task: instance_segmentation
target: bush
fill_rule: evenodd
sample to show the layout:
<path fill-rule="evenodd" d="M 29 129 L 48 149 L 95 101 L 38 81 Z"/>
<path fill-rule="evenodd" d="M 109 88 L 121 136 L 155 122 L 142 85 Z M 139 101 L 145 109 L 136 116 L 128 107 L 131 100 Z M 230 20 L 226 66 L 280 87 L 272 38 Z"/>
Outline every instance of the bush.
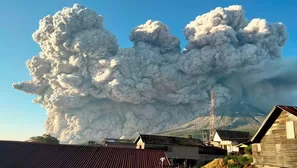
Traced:
<path fill-rule="evenodd" d="M 28 142 L 42 143 L 53 144 L 59 144 L 59 140 L 57 138 L 53 137 L 49 134 L 44 134 L 41 136 L 34 136 L 29 138 Z"/>
<path fill-rule="evenodd" d="M 247 165 L 250 165 L 251 164 L 253 160 L 252 157 L 241 156 L 229 155 L 225 157 L 223 161 L 225 166 L 226 164 L 228 167 L 229 168 L 241 168 Z"/>
<path fill-rule="evenodd" d="M 247 148 L 246 146 L 244 150 L 245 154 L 251 155 L 252 153 L 252 146 L 250 144 Z"/>

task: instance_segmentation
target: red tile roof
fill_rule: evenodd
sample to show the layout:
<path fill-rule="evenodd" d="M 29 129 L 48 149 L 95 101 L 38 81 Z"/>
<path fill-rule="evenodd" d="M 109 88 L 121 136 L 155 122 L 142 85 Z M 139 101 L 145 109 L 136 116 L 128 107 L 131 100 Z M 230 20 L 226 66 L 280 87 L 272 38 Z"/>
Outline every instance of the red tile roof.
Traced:
<path fill-rule="evenodd" d="M 169 167 L 170 163 L 164 151 L 156 150 L 143 150 L 123 148 L 98 147 L 94 146 L 59 145 L 47 144 L 43 144 L 24 142 L 4 141 L 0 141 L 0 168 L 13 168 L 11 167 L 20 168 L 157 168 L 161 167 L 161 163 L 160 158 L 165 156 L 164 167 Z"/>

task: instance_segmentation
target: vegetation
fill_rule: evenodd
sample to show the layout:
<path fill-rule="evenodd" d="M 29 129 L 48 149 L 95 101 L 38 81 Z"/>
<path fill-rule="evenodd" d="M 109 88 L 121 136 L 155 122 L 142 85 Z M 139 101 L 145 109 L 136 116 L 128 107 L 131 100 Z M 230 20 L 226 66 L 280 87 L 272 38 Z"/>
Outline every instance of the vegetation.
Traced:
<path fill-rule="evenodd" d="M 28 142 L 35 142 L 40 143 L 55 144 L 59 144 L 59 140 L 57 138 L 53 137 L 49 134 L 44 134 L 41 136 L 34 136 L 29 138 Z"/>
<path fill-rule="evenodd" d="M 252 146 L 250 144 L 247 148 L 246 146 L 244 150 L 245 154 L 250 155 L 252 154 Z"/>
<path fill-rule="evenodd" d="M 215 159 L 212 161 L 201 167 L 204 168 L 225 168 L 226 167 L 223 162 L 223 159 L 222 158 L 219 158 Z"/>
<path fill-rule="evenodd" d="M 243 156 L 229 155 L 227 156 L 223 159 L 224 165 L 227 165 L 228 167 L 229 168 L 242 168 L 246 166 L 249 166 L 252 162 L 253 161 L 252 157 Z"/>
<path fill-rule="evenodd" d="M 224 168 L 250 168 L 251 166 L 252 161 L 253 161 L 252 157 L 248 156 L 243 156 L 229 155 L 222 159 L 216 159 L 204 166 L 202 167 L 205 168 L 219 168 L 217 167 Z"/>

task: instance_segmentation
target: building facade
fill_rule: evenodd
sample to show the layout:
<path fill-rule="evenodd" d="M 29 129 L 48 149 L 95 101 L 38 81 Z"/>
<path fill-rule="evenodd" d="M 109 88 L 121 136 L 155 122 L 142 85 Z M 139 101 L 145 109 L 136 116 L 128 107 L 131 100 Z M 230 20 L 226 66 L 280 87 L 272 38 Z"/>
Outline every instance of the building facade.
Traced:
<path fill-rule="evenodd" d="M 146 135 L 142 134 L 135 140 L 136 148 L 139 149 L 156 149 L 165 151 L 166 155 L 170 160 L 172 165 L 186 165 L 186 167 L 190 167 L 196 165 L 201 165 L 208 161 L 218 158 L 222 157 L 226 155 L 226 151 L 219 148 L 206 146 L 202 141 L 198 139 L 188 138 L 172 137 L 168 136 Z"/>
<path fill-rule="evenodd" d="M 250 136 L 249 132 L 238 131 L 226 130 L 216 130 L 214 137 L 212 140 L 211 144 L 217 147 L 227 150 L 228 153 L 236 153 L 243 154 L 243 149 L 245 148 L 241 148 L 240 144 L 244 142 L 246 142 L 250 140 Z"/>
<path fill-rule="evenodd" d="M 259 168 L 265 167 L 270 168 L 292 168 L 297 167 L 297 141 L 296 137 L 297 131 L 297 108 L 290 106 L 275 106 L 264 121 L 258 131 L 251 140 L 252 146 L 253 159 L 253 163 L 254 167 Z"/>

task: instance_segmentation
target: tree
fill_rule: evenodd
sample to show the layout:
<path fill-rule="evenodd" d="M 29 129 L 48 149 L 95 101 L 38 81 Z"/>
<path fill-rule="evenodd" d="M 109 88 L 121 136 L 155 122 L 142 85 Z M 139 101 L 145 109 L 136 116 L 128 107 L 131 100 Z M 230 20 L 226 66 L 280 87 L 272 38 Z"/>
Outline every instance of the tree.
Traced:
<path fill-rule="evenodd" d="M 57 138 L 53 137 L 49 134 L 44 134 L 41 136 L 34 136 L 29 138 L 28 142 L 35 142 L 40 143 L 55 144 L 59 144 L 59 140 Z"/>
<path fill-rule="evenodd" d="M 252 146 L 250 145 L 244 148 L 244 152 L 249 155 L 253 154 L 252 153 Z"/>

